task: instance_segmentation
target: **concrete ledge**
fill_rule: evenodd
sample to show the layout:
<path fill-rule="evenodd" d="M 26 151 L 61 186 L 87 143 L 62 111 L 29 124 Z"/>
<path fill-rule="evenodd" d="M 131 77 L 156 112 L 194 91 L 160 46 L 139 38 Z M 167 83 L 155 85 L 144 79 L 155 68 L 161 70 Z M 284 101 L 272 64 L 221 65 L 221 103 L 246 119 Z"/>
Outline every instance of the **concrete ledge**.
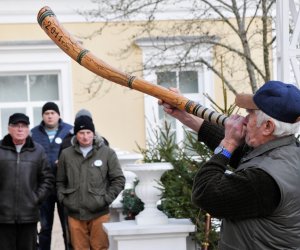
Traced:
<path fill-rule="evenodd" d="M 169 219 L 168 224 L 158 225 L 137 225 L 134 220 L 111 223 L 104 223 L 104 230 L 108 233 L 110 240 L 110 250 L 154 250 L 172 250 L 176 249 L 181 250 L 185 250 L 187 237 L 189 233 L 195 231 L 195 225 L 188 219 Z"/>

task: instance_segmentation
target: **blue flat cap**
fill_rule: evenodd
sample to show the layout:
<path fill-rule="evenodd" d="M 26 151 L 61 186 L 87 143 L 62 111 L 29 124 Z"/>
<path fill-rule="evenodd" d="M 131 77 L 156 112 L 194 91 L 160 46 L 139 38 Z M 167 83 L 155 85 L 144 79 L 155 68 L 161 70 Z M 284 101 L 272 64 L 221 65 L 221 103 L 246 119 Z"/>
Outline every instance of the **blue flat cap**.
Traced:
<path fill-rule="evenodd" d="M 257 109 L 261 110 L 265 113 L 271 117 L 283 122 L 290 123 L 294 123 L 300 121 L 300 90 L 295 86 L 291 84 L 287 84 L 280 81 L 268 81 L 261 87 L 257 91 L 254 95 L 248 94 L 238 94 L 235 101 L 236 105 L 241 108 L 250 109 Z"/>

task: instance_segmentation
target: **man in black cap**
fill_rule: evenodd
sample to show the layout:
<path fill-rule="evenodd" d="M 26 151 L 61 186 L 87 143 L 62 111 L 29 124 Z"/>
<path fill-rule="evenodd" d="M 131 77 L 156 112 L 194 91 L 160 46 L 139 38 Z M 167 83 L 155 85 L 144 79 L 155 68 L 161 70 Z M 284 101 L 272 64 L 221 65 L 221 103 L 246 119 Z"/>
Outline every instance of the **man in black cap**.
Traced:
<path fill-rule="evenodd" d="M 8 133 L 0 143 L 0 173 L 1 179 L 0 198 L 0 249 L 31 250 L 36 249 L 37 234 L 36 233 L 37 223 L 39 219 L 39 206 L 51 192 L 54 186 L 54 177 L 49 166 L 48 160 L 43 148 L 39 144 L 35 143 L 29 135 L 29 119 L 24 113 L 15 113 L 9 117 L 8 128 Z"/>
<path fill-rule="evenodd" d="M 125 178 L 115 151 L 106 145 L 105 146 L 104 140 L 95 133 L 95 127 L 92 118 L 88 116 L 80 116 L 75 119 L 74 128 L 74 138 L 72 139 L 73 145 L 63 150 L 59 158 L 58 165 L 58 169 L 56 181 L 59 201 L 64 205 L 67 210 L 69 228 L 71 235 L 71 241 L 74 249 L 95 249 L 108 250 L 109 244 L 107 235 L 103 229 L 102 224 L 109 221 L 109 206 L 123 189 L 125 184 Z"/>
<path fill-rule="evenodd" d="M 226 121 L 225 130 L 202 119 L 189 114 L 160 101 L 167 113 L 175 117 L 198 133 L 198 139 L 214 150 L 214 154 L 195 175 L 192 193 L 192 202 L 215 217 L 222 219 L 222 225 L 219 246 L 219 250 L 228 249 L 268 250 L 275 249 L 300 249 L 300 193 L 299 189 L 300 171 L 300 149 L 299 144 L 294 135 L 299 132 L 300 110 L 300 90 L 293 85 L 277 81 L 268 81 L 254 95 L 238 94 L 235 102 L 238 107 L 246 109 L 248 115 L 244 117 L 239 115 L 233 115 Z M 236 170 L 231 171 L 227 164 Z"/>
<path fill-rule="evenodd" d="M 75 138 L 74 129 L 73 127 L 69 132 L 64 138 L 61 144 L 60 150 L 58 155 L 58 159 L 61 153 L 64 149 L 69 147 L 72 146 L 72 138 Z M 70 239 L 70 235 L 68 227 L 67 213 L 65 210 L 65 216 L 66 218 L 65 223 L 66 233 L 68 244 L 68 249 L 71 250 L 73 249 Z M 76 113 L 75 118 L 76 119 L 81 116 L 86 116 L 91 118 L 92 120 L 92 115 L 89 110 L 85 109 L 81 109 Z M 99 134 L 100 133 L 95 132 L 98 137 L 99 140 L 103 140 L 104 144 L 108 146 L 109 146 L 109 143 L 106 138 L 105 138 Z"/>
<path fill-rule="evenodd" d="M 53 173 L 56 177 L 57 167 L 57 162 L 60 149 L 62 142 L 64 138 L 69 132 L 72 127 L 71 125 L 64 122 L 60 117 L 60 111 L 56 103 L 52 102 L 46 102 L 42 108 L 42 122 L 31 130 L 33 140 L 37 142 L 43 146 L 46 152 Z M 53 192 L 42 205 L 40 211 L 40 222 L 41 228 L 39 234 L 39 250 L 51 250 L 51 239 L 54 216 L 55 208 L 55 204 L 57 204 L 57 209 L 62 229 L 65 246 L 65 249 L 68 249 L 64 213 L 64 209 L 57 200 L 57 194 L 55 189 Z"/>
<path fill-rule="evenodd" d="M 69 134 L 65 136 L 61 145 L 59 155 L 60 156 L 61 151 L 66 148 L 70 147 L 72 144 L 72 139 L 74 136 L 74 128 L 72 128 L 69 132 Z M 87 116 L 91 118 L 92 120 L 92 115 L 89 110 L 85 109 L 81 109 L 76 113 L 75 118 L 76 119 L 81 116 Z M 104 143 L 108 146 L 109 146 L 109 142 L 108 141 L 105 137 L 101 136 L 100 136 L 104 141 Z M 99 135 L 99 132 L 98 134 L 97 131 L 95 133 Z"/>

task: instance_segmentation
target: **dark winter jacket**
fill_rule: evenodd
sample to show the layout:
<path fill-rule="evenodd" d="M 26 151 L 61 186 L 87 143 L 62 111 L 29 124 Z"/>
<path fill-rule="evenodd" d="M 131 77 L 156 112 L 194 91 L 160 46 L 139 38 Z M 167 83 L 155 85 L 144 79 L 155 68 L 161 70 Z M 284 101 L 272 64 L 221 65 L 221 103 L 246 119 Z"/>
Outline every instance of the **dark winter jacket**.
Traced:
<path fill-rule="evenodd" d="M 104 144 L 103 140 L 99 140 L 97 136 L 93 144 L 93 148 L 85 158 L 80 150 L 76 137 L 74 140 L 74 145 L 62 151 L 58 164 L 58 169 L 56 181 L 59 201 L 67 208 L 69 217 L 70 216 L 80 220 L 90 220 L 105 214 L 109 213 L 109 206 L 123 189 L 125 184 L 125 179 L 116 154 L 114 150 Z"/>
<path fill-rule="evenodd" d="M 47 157 L 41 145 L 34 143 L 30 137 L 27 138 L 25 143 L 22 148 L 20 153 L 17 152 L 13 143 L 10 135 L 6 135 L 0 143 L 0 198 L 0 223 L 5 223 L 9 224 L 14 223 L 34 223 L 38 221 L 39 217 L 39 206 L 44 199 L 49 195 L 54 186 L 54 177 L 48 163 Z"/>
<path fill-rule="evenodd" d="M 227 170 L 228 158 L 220 154 L 213 155 L 195 175 L 192 199 L 195 204 L 208 212 L 213 216 L 224 218 L 221 230 L 221 235 L 218 249 L 234 250 L 239 249 L 300 249 L 299 241 L 300 227 L 300 194 L 297 187 L 300 178 L 299 157 L 299 142 L 292 136 L 286 136 L 269 142 L 256 148 L 252 149 L 246 145 L 234 151 L 229 163 L 237 169 L 233 172 Z M 224 129 L 204 121 L 199 131 L 199 139 L 212 149 L 218 145 L 224 136 Z"/>
<path fill-rule="evenodd" d="M 252 168 L 261 169 L 270 175 L 276 182 L 280 190 L 281 197 L 280 202 L 276 209 L 270 215 L 262 217 L 256 217 L 238 221 L 225 218 L 222 223 L 221 238 L 218 249 L 227 250 L 243 249 L 247 250 L 258 249 L 265 250 L 300 249 L 300 192 L 298 187 L 300 178 L 300 151 L 296 141 L 295 137 L 292 135 L 275 139 L 257 147 L 242 159 L 236 173 L 240 171 L 246 171 Z M 248 198 L 247 193 L 245 193 L 244 198 Z"/>
<path fill-rule="evenodd" d="M 58 129 L 56 134 L 55 137 L 51 143 L 50 142 L 46 130 L 45 132 L 44 122 L 42 121 L 39 126 L 34 127 L 31 131 L 32 135 L 32 139 L 43 146 L 48 157 L 49 162 L 51 167 L 54 174 L 56 174 L 56 171 L 57 167 L 55 162 L 58 160 L 58 155 L 60 150 L 61 144 L 64 138 L 69 132 L 72 127 L 70 124 L 64 123 L 60 118 Z"/>

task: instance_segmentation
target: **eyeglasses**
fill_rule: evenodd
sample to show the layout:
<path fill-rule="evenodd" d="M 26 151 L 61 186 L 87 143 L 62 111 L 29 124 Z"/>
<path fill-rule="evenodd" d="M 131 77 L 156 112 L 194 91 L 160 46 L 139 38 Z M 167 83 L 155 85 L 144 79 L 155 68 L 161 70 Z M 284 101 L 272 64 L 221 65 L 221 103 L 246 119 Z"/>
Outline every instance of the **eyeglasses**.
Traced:
<path fill-rule="evenodd" d="M 9 126 L 13 128 L 19 128 L 23 129 L 28 128 L 28 125 L 26 124 L 10 124 Z"/>

